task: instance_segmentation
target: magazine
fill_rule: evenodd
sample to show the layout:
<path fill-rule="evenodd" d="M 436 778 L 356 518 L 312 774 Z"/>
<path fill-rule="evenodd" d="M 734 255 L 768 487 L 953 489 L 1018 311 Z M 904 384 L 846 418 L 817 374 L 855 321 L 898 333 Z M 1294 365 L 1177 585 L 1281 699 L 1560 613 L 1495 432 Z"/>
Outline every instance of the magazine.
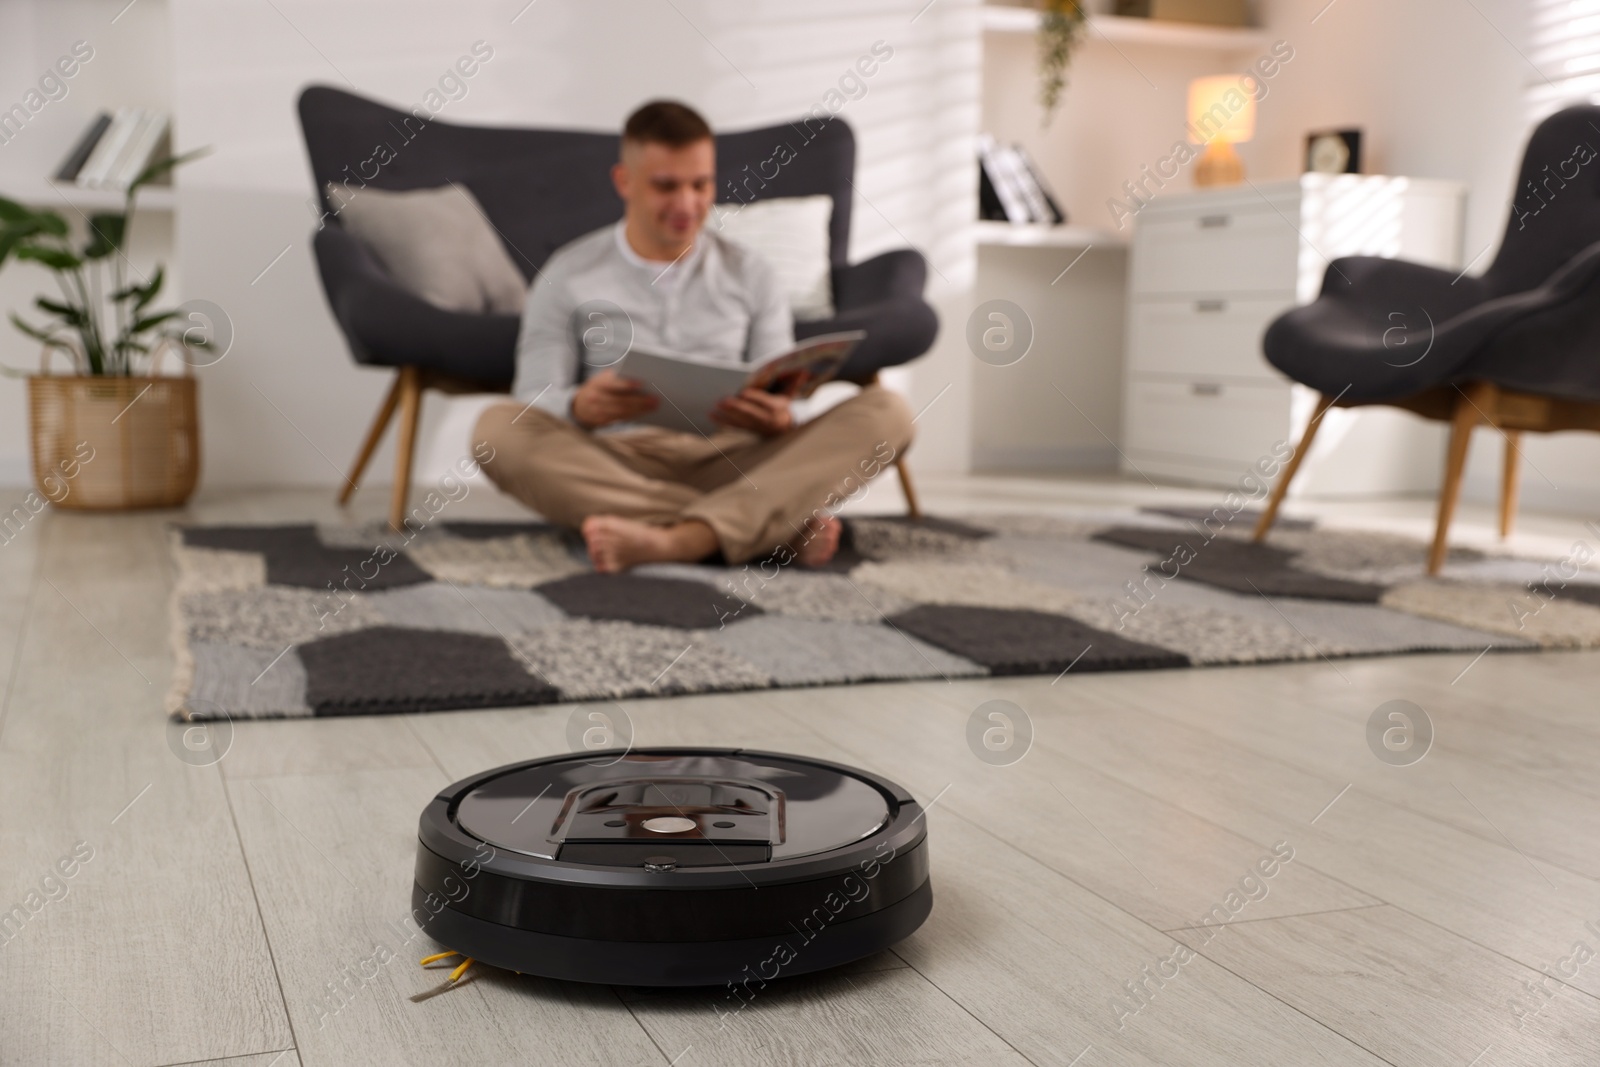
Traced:
<path fill-rule="evenodd" d="M 751 366 L 709 362 L 689 355 L 635 344 L 616 367 L 619 376 L 639 381 L 662 401 L 656 410 L 635 420 L 643 424 L 708 434 L 722 428 L 709 417 L 718 400 L 752 388 L 799 399 L 810 396 L 816 388 L 833 377 L 866 333 L 862 331 L 848 331 L 813 337 L 788 351 Z"/>

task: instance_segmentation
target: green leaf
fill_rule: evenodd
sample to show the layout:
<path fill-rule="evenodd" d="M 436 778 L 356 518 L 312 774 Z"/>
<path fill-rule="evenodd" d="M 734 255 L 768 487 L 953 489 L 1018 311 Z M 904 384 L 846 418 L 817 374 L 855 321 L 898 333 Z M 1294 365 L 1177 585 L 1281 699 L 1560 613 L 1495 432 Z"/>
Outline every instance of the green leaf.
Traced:
<path fill-rule="evenodd" d="M 136 312 L 144 309 L 158 294 L 164 282 L 164 266 L 158 266 L 147 285 L 141 290 L 139 298 L 136 302 L 134 308 Z"/>
<path fill-rule="evenodd" d="M 42 297 L 37 297 L 35 303 L 40 309 L 65 319 L 70 325 L 75 326 L 81 325 L 85 320 L 84 312 L 79 308 L 64 304 Z"/>
<path fill-rule="evenodd" d="M 104 258 L 120 249 L 126 230 L 127 216 L 117 213 L 98 213 L 89 217 L 90 239 L 83 249 L 83 256 L 90 260 Z"/>
<path fill-rule="evenodd" d="M 52 332 L 47 332 L 35 327 L 28 323 L 14 312 L 9 314 L 9 319 L 15 327 L 26 335 L 38 341 L 49 344 L 61 345 L 61 343 Z"/>
<path fill-rule="evenodd" d="M 0 227 L 0 264 L 2 264 L 12 251 L 26 239 L 35 235 L 41 231 L 38 220 L 30 218 L 17 223 Z"/>
<path fill-rule="evenodd" d="M 52 211 L 33 212 L 32 219 L 37 223 L 40 230 L 58 237 L 67 237 L 69 230 L 68 223 L 64 217 Z"/>
<path fill-rule="evenodd" d="M 19 247 L 16 252 L 18 259 L 31 259 L 57 270 L 74 270 L 82 266 L 83 261 L 69 251 L 30 244 Z"/>
<path fill-rule="evenodd" d="M 8 199 L 0 198 L 0 229 L 0 233 L 17 227 L 26 228 L 27 232 L 47 232 L 57 236 L 66 236 L 68 232 L 67 221 L 57 213 L 49 211 L 36 211 Z"/>
<path fill-rule="evenodd" d="M 175 317 L 180 314 L 176 309 L 137 320 L 127 330 L 128 335 L 136 335 Z"/>
<path fill-rule="evenodd" d="M 16 245 L 26 235 L 0 229 L 0 265 L 3 265 Z"/>
<path fill-rule="evenodd" d="M 128 198 L 131 200 L 136 190 L 173 170 L 177 167 L 209 153 L 210 147 L 204 147 L 176 156 L 170 155 L 152 162 L 133 180 L 127 191 Z"/>
<path fill-rule="evenodd" d="M 147 284 L 132 284 L 111 294 L 112 301 L 122 301 L 134 296 L 138 298 L 134 306 L 134 312 L 140 311 L 152 301 L 159 292 L 164 281 L 164 267 L 158 266 Z"/>

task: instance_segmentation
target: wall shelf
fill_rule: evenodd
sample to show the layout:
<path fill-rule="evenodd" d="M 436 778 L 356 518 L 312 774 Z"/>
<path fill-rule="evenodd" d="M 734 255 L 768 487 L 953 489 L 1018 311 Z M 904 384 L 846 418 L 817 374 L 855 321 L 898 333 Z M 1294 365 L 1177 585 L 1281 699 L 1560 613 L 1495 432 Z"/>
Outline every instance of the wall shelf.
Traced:
<path fill-rule="evenodd" d="M 976 242 L 981 246 L 1086 248 L 1095 247 L 1126 247 L 1129 238 L 1113 231 L 1073 225 L 1050 226 L 1041 224 L 1015 224 L 999 221 L 986 220 L 975 223 Z"/>
<path fill-rule="evenodd" d="M 34 208 L 71 212 L 73 208 L 83 211 L 120 211 L 124 203 L 124 193 L 114 190 L 81 188 L 73 184 L 56 183 L 50 178 L 80 136 L 88 116 L 52 116 L 53 122 L 32 124 L 6 146 L 0 169 L 0 195 Z M 171 212 L 175 204 L 174 190 L 170 184 L 145 186 L 139 192 L 137 211 Z"/>
<path fill-rule="evenodd" d="M 33 175 L 17 175 L 7 171 L 0 171 L 0 195 L 32 208 L 53 210 L 70 215 L 75 208 L 83 212 L 121 211 L 126 201 L 121 191 L 82 188 L 58 183 Z M 175 204 L 175 195 L 172 186 L 148 186 L 141 187 L 136 203 L 136 212 L 171 212 Z"/>
<path fill-rule="evenodd" d="M 1252 27 L 1228 27 L 1108 15 L 1090 15 L 1084 41 L 1104 40 L 1116 44 L 1134 44 L 1234 52 L 1267 49 L 1271 44 L 1268 32 Z M 980 7 L 984 31 L 999 33 L 1034 33 L 1038 28 L 1042 14 L 1035 8 L 991 4 Z"/>

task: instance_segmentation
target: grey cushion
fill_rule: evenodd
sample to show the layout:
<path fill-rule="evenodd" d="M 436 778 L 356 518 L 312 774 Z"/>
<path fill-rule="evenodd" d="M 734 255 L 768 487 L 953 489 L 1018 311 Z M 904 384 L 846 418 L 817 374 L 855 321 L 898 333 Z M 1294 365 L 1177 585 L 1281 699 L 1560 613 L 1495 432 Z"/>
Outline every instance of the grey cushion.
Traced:
<path fill-rule="evenodd" d="M 745 203 L 716 204 L 709 224 L 730 239 L 754 249 L 772 267 L 787 298 L 794 318 L 800 321 L 831 319 L 835 314 L 831 288 L 829 227 L 834 201 L 826 194 L 800 197 L 779 197 Z"/>
<path fill-rule="evenodd" d="M 401 286 L 440 308 L 451 311 L 516 313 L 521 310 L 526 296 L 526 284 L 476 199 L 463 186 L 452 184 L 433 188 L 396 192 L 349 186 L 330 185 L 329 196 L 345 226 L 369 248 Z"/>

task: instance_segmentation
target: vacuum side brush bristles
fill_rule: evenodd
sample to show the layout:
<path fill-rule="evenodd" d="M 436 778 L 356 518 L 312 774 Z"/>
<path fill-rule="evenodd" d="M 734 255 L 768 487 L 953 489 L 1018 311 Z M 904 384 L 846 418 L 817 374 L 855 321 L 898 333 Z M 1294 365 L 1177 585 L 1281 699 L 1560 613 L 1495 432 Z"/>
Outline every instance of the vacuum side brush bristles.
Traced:
<path fill-rule="evenodd" d="M 472 965 L 474 960 L 468 957 L 463 957 L 464 961 L 449 974 L 449 981 L 454 982 L 458 981 L 461 977 Z M 430 964 L 447 958 L 462 955 L 453 951 L 447 951 L 425 957 L 421 960 L 419 965 L 425 967 Z"/>

